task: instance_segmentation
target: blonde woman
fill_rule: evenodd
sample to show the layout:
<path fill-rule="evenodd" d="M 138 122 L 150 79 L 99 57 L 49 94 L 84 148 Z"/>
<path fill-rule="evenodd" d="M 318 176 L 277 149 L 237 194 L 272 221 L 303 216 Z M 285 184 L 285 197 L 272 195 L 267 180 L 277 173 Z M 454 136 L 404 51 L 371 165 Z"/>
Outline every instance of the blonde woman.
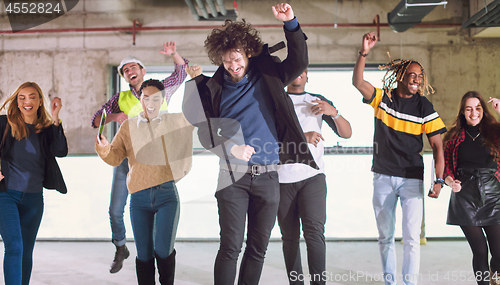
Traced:
<path fill-rule="evenodd" d="M 51 104 L 51 116 L 45 108 L 43 93 L 39 86 L 33 82 L 25 82 L 18 87 L 14 94 L 9 97 L 0 109 L 6 108 L 7 114 L 0 116 L 1 154 L 0 199 L 0 233 L 5 247 L 4 260 L 4 280 L 6 285 L 25 285 L 29 284 L 32 267 L 32 254 L 43 211 L 43 188 L 55 189 L 64 194 L 67 190 L 60 170 L 54 156 L 62 157 L 67 155 L 68 150 L 67 143 L 59 117 L 59 112 L 62 106 L 60 98 L 55 97 Z"/>

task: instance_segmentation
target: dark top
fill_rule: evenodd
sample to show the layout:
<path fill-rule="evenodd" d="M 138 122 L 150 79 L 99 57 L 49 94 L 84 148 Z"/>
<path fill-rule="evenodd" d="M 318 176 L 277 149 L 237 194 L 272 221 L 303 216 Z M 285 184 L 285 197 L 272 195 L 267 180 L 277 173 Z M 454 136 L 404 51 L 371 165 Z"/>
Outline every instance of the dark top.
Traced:
<path fill-rule="evenodd" d="M 68 151 L 67 142 L 62 125 L 61 123 L 59 126 L 51 125 L 36 135 L 40 143 L 41 152 L 44 162 L 44 170 L 43 187 L 47 189 L 54 189 L 64 194 L 68 191 L 67 190 L 62 174 L 55 158 L 56 157 L 63 157 L 67 155 Z M 11 154 L 12 148 L 16 140 L 9 132 L 1 152 L 1 171 L 5 178 L 0 181 L 0 191 L 3 192 L 7 191 L 6 185 L 10 185 L 9 181 L 11 177 L 10 168 L 13 159 Z M 2 115 L 0 118 L 0 136 L 3 136 L 6 127 L 8 123 L 6 115 Z"/>
<path fill-rule="evenodd" d="M 491 155 L 491 149 L 484 144 L 484 140 L 482 135 L 479 130 L 479 124 L 475 126 L 465 125 L 465 137 L 463 142 L 459 145 L 458 150 L 458 168 L 492 168 L 496 170 L 497 166 L 496 162 Z"/>
<path fill-rule="evenodd" d="M 418 93 L 409 98 L 403 98 L 398 96 L 394 90 L 392 93 L 392 101 L 384 90 L 375 88 L 373 95 L 369 100 L 363 99 L 363 102 L 371 105 L 374 109 L 374 131 L 373 160 L 372 171 L 381 174 L 406 178 L 414 178 L 423 180 L 424 163 L 421 154 L 423 147 L 423 138 L 422 134 L 425 133 L 428 138 L 446 132 L 445 125 L 433 107 L 432 103 L 425 97 L 419 95 Z"/>
<path fill-rule="evenodd" d="M 43 187 L 44 169 L 45 165 L 39 139 L 35 131 L 34 125 L 30 124 L 26 124 L 28 128 L 28 137 L 19 141 L 15 140 L 10 151 L 11 162 L 9 172 L 10 174 L 8 188 L 14 190 L 27 193 L 38 193 L 43 191 Z"/>
<path fill-rule="evenodd" d="M 226 73 L 224 77 L 224 87 L 221 94 L 220 117 L 234 119 L 241 125 L 241 129 L 243 134 L 243 138 L 237 138 L 239 135 L 232 132 L 228 133 L 226 129 L 221 129 L 221 136 L 233 139 L 233 145 L 240 145 L 244 144 L 252 146 L 256 153 L 252 155 L 251 159 L 247 162 L 235 158 L 229 154 L 229 160 L 234 163 L 251 165 L 256 164 L 276 164 L 279 162 L 277 138 L 275 118 L 273 114 L 271 97 L 268 90 L 263 84 L 261 75 L 256 69 L 250 66 L 248 73 L 238 82 L 232 82 L 230 76 Z M 232 137 L 234 135 L 238 136 L 236 138 Z M 233 147 L 228 145 L 228 148 Z"/>

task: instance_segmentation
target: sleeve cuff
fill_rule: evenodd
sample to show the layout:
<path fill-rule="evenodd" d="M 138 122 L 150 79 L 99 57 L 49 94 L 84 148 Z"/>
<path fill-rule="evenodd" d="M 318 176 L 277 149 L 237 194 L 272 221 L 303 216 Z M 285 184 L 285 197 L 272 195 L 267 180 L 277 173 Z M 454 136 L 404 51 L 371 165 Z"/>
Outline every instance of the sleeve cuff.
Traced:
<path fill-rule="evenodd" d="M 295 18 L 289 21 L 285 21 L 284 24 L 286 30 L 289 31 L 294 31 L 298 26 L 298 22 L 296 17 L 293 17 Z"/>

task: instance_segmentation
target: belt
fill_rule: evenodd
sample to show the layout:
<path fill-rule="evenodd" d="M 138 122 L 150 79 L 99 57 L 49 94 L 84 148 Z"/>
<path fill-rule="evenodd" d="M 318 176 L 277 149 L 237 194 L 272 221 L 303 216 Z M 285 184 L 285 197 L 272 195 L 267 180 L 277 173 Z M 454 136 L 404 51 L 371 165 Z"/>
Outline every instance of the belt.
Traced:
<path fill-rule="evenodd" d="M 461 168 L 457 170 L 457 171 L 461 179 L 466 181 L 462 182 L 462 189 L 468 182 L 475 182 L 480 195 L 480 202 L 478 207 L 484 206 L 486 198 L 485 189 L 483 186 L 483 182 L 482 178 L 492 176 L 496 173 L 496 169 L 486 168 L 479 168 L 475 169 L 465 168 Z"/>
<path fill-rule="evenodd" d="M 254 164 L 256 165 L 249 165 L 231 164 L 230 167 L 231 167 L 231 171 L 236 172 L 250 173 L 253 176 L 257 176 L 263 173 L 274 171 L 278 171 L 278 165 L 276 164 L 260 165 Z M 226 164 L 222 164 L 221 163 L 220 168 L 229 171 L 228 165 Z"/>

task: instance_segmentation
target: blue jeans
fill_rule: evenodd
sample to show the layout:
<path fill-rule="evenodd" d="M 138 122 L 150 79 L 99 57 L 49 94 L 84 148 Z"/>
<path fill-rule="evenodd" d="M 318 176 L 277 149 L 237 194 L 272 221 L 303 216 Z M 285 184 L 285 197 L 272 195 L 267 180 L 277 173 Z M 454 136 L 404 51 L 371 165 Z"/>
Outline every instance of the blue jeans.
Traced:
<path fill-rule="evenodd" d="M 135 193 L 131 194 L 130 209 L 131 222 L 135 241 L 138 259 L 145 262 L 153 259 L 155 253 L 161 258 L 166 258 L 172 253 L 179 219 L 180 209 L 178 194 L 174 181 L 170 181 L 162 184 L 145 189 Z"/>
<path fill-rule="evenodd" d="M 0 233 L 2 237 L 5 249 L 3 269 L 5 285 L 29 285 L 32 268 L 32 256 L 36 237 L 42 217 L 44 205 L 43 200 L 43 193 L 25 193 L 13 190 L 8 190 L 8 192 L 0 192 Z"/>
<path fill-rule="evenodd" d="M 420 255 L 420 235 L 423 211 L 423 181 L 419 179 L 404 178 L 374 173 L 373 184 L 374 188 L 373 205 L 379 236 L 378 240 L 384 276 L 385 280 L 385 284 L 396 284 L 396 256 L 394 240 L 394 236 L 396 216 L 396 207 L 399 197 L 402 209 L 402 229 L 404 245 L 404 251 L 402 273 L 402 278 L 403 284 L 411 285 L 417 284 L 419 271 Z"/>
<path fill-rule="evenodd" d="M 126 233 L 124 221 L 123 222 L 124 210 L 128 195 L 128 189 L 126 184 L 126 180 L 129 169 L 128 164 L 128 160 L 126 157 L 119 166 L 115 167 L 113 173 L 113 178 L 111 192 L 109 212 L 111 228 L 112 232 L 112 242 L 117 246 L 123 246 L 126 242 Z"/>

